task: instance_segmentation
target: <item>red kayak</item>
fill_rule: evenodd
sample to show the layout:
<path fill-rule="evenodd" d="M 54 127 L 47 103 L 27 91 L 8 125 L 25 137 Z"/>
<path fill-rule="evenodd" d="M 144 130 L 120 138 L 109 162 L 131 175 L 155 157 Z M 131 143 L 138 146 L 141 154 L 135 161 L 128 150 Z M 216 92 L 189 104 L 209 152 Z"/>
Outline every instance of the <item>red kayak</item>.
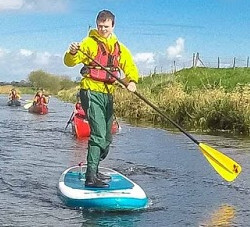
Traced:
<path fill-rule="evenodd" d="M 89 124 L 86 118 L 86 115 L 84 111 L 79 103 L 78 102 L 75 106 L 74 115 L 72 119 L 72 128 L 73 134 L 78 138 L 90 137 L 90 129 Z M 111 129 L 112 133 L 116 133 L 118 131 L 119 127 L 117 121 L 114 121 Z"/>
<path fill-rule="evenodd" d="M 38 105 L 33 105 L 27 110 L 31 113 L 33 113 L 43 115 L 48 113 L 48 109 L 47 105 L 41 104 L 36 104 Z"/>

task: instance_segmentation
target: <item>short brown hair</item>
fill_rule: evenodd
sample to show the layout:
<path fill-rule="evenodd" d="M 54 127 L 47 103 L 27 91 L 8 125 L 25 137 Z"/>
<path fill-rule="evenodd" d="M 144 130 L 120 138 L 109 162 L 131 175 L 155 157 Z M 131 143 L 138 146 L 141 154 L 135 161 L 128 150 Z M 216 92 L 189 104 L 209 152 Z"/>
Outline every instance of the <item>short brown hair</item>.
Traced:
<path fill-rule="evenodd" d="M 99 12 L 96 18 L 96 24 L 98 21 L 102 21 L 102 22 L 107 20 L 108 19 L 112 20 L 112 26 L 114 26 L 115 20 L 115 16 L 111 11 L 107 10 L 103 10 Z"/>

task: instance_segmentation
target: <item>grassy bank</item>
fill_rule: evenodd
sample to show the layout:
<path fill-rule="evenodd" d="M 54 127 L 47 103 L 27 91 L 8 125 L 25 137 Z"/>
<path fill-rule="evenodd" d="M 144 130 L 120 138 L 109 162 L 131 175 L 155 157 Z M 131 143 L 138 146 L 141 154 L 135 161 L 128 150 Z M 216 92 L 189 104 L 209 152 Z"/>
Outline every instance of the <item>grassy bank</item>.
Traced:
<path fill-rule="evenodd" d="M 75 103 L 77 99 L 76 100 L 76 95 L 79 90 L 79 86 L 75 87 L 70 89 L 64 90 L 59 91 L 57 95 L 57 97 L 65 101 Z"/>
<path fill-rule="evenodd" d="M 14 87 L 11 85 L 3 85 L 5 86 L 0 86 L 0 94 L 9 94 L 10 90 Z"/>
<path fill-rule="evenodd" d="M 249 135 L 250 123 L 250 68 L 230 69 L 219 69 L 197 68 L 195 69 L 185 69 L 180 71 L 175 74 L 161 74 L 143 78 L 138 85 L 138 92 L 157 106 L 172 119 L 185 128 L 206 131 L 214 131 L 218 130 L 247 135 Z M 159 124 L 171 126 L 146 104 L 135 96 L 124 89 L 118 88 L 115 93 L 115 109 L 117 116 L 131 119 L 144 120 Z M 61 91 L 59 97 L 69 101 L 75 101 L 75 94 L 77 90 L 76 88 L 70 91 Z"/>
<path fill-rule="evenodd" d="M 9 94 L 10 90 L 13 88 L 15 88 L 19 94 L 33 94 L 37 91 L 33 88 L 29 87 L 15 87 L 11 85 L 3 85 L 5 86 L 0 86 L 0 94 Z"/>

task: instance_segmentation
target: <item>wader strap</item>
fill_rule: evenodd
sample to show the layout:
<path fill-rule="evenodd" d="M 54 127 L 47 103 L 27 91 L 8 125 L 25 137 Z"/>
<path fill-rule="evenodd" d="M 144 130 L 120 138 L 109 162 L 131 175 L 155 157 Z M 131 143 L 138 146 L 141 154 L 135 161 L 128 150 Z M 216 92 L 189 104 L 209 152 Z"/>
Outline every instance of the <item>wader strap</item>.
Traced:
<path fill-rule="evenodd" d="M 104 85 L 109 95 L 110 94 L 111 94 L 109 89 L 107 83 L 104 83 Z"/>

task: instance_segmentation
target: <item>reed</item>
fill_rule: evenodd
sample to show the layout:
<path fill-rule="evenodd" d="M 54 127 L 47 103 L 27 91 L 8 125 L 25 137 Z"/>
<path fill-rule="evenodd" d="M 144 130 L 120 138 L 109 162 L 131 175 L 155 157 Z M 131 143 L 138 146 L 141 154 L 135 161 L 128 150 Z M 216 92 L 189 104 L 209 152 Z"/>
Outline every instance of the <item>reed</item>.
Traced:
<path fill-rule="evenodd" d="M 0 94 L 9 94 L 10 90 L 15 87 L 11 86 L 13 85 L 3 85 L 5 86 L 0 86 Z"/>
<path fill-rule="evenodd" d="M 74 87 L 70 89 L 65 90 L 64 88 L 64 90 L 60 90 L 57 95 L 58 98 L 65 101 L 75 103 L 77 101 L 76 96 L 76 95 L 79 90 L 79 86 L 75 86 L 77 87 Z"/>
<path fill-rule="evenodd" d="M 191 92 L 186 92 L 184 87 L 185 86 L 179 83 L 172 83 L 172 84 L 164 88 L 157 95 L 148 89 L 143 89 L 139 92 L 156 105 L 173 120 L 184 127 L 189 129 L 205 131 L 217 131 L 217 130 L 241 134 L 248 135 L 250 127 L 250 85 L 238 86 L 230 93 L 223 88 L 208 89 L 200 90 L 195 90 Z M 163 119 L 144 103 L 134 96 L 126 91 L 118 90 L 115 95 L 116 105 L 115 104 L 117 115 L 126 118 L 133 118 L 139 120 L 146 120 L 169 127 L 171 125 Z"/>
<path fill-rule="evenodd" d="M 182 70 L 174 74 L 162 74 L 141 78 L 138 87 L 138 92 L 161 109 L 168 116 L 183 127 L 190 130 L 211 131 L 222 131 L 240 134 L 249 135 L 250 131 L 250 69 L 216 69 L 196 68 Z M 136 96 L 126 90 L 127 89 L 117 88 L 114 95 L 116 116 L 128 119 L 133 119 L 139 121 L 146 121 L 168 127 L 173 126 L 167 122 L 146 104 Z M 63 90 L 58 93 L 58 97 L 64 100 L 74 102 L 76 101 L 76 94 L 79 87 L 68 90 Z"/>
<path fill-rule="evenodd" d="M 11 85 L 2 85 L 4 86 L 0 86 L 0 94 L 9 94 L 10 90 L 14 88 L 15 88 L 18 93 L 21 94 L 33 94 L 37 91 L 34 88 L 30 87 L 15 87 Z"/>
<path fill-rule="evenodd" d="M 184 69 L 176 73 L 175 74 L 175 80 L 185 85 L 185 90 L 189 92 L 196 89 L 203 89 L 218 88 L 223 87 L 227 91 L 233 91 L 235 87 L 239 84 L 248 84 L 250 81 L 250 68 L 237 68 L 233 69 L 229 68 L 223 68 L 219 69 L 211 68 L 192 68 L 190 69 Z"/>

